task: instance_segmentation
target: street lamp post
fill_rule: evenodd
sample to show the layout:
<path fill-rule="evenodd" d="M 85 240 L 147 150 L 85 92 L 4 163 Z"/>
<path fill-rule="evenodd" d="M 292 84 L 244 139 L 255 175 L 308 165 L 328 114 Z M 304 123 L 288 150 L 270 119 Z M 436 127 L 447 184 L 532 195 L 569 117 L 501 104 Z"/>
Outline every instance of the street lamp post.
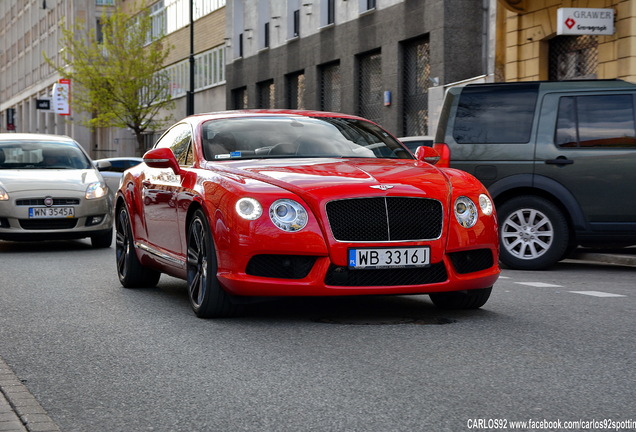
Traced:
<path fill-rule="evenodd" d="M 189 67 L 189 91 L 187 92 L 186 109 L 186 113 L 188 116 L 194 114 L 194 91 L 195 87 L 194 83 L 195 77 L 195 70 L 194 47 L 194 23 L 193 4 L 193 0 L 190 0 L 189 10 L 190 26 L 190 44 Z"/>

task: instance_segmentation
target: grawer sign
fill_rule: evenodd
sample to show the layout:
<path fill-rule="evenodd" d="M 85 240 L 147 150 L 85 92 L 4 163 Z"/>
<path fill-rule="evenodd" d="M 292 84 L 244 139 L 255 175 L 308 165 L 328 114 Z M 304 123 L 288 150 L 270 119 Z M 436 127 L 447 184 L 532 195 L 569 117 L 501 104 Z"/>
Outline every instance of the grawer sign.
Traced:
<path fill-rule="evenodd" d="M 610 35 L 614 34 L 614 9 L 578 8 L 559 8 L 557 11 L 557 35 Z"/>

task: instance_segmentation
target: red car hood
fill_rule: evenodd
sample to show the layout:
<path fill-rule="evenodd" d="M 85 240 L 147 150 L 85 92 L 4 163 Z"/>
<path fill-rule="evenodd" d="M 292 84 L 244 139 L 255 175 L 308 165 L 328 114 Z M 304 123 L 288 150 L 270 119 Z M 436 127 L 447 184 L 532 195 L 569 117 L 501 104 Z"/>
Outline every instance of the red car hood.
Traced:
<path fill-rule="evenodd" d="M 412 160 L 352 159 L 312 159 L 255 160 L 231 162 L 223 164 L 223 168 L 234 174 L 260 180 L 291 191 L 307 200 L 316 199 L 336 199 L 345 197 L 394 195 L 409 196 L 419 196 L 438 199 L 444 203 L 449 192 L 450 184 L 446 177 L 440 170 L 429 164 Z"/>

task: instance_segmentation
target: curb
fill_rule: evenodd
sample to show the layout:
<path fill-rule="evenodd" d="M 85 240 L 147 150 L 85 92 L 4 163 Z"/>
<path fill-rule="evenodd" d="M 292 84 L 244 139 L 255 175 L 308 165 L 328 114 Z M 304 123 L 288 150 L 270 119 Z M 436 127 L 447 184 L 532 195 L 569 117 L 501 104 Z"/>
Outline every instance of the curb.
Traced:
<path fill-rule="evenodd" d="M 39 403 L 20 380 L 2 358 L 0 358 L 0 431 L 7 432 L 61 432 L 60 428 L 56 425 Z"/>

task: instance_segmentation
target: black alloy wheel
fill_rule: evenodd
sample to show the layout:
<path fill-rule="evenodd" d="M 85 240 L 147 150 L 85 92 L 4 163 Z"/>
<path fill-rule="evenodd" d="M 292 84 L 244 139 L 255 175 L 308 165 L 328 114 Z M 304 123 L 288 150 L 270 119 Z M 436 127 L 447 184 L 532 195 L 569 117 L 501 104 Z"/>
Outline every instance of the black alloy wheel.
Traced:
<path fill-rule="evenodd" d="M 134 240 L 131 227 L 130 219 L 127 211 L 125 205 L 121 205 L 117 210 L 115 225 L 116 225 L 116 235 L 115 246 L 117 271 L 120 282 L 125 288 L 152 287 L 156 286 L 162 273 L 144 266 L 140 263 L 134 248 Z"/>
<path fill-rule="evenodd" d="M 188 231 L 187 240 L 187 281 L 189 298 L 191 306 L 196 315 L 201 318 L 215 318 L 228 317 L 234 315 L 236 311 L 236 305 L 231 301 L 231 297 L 221 286 L 216 276 L 217 270 L 216 254 L 207 219 L 203 211 L 199 209 L 194 212 Z"/>

